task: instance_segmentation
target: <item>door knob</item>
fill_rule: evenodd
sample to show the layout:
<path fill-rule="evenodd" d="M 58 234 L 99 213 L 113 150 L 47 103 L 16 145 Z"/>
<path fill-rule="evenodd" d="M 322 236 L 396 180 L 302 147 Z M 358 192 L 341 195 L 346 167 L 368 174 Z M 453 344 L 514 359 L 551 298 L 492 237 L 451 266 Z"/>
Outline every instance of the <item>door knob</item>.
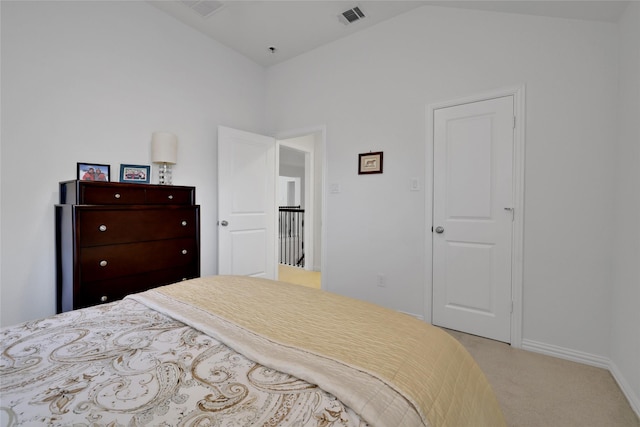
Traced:
<path fill-rule="evenodd" d="M 228 226 L 228 221 L 224 220 L 223 219 L 220 223 L 220 225 L 224 227 Z"/>
<path fill-rule="evenodd" d="M 435 228 L 435 232 L 439 234 L 442 234 L 444 232 L 444 228 L 440 226 L 439 226 Z"/>

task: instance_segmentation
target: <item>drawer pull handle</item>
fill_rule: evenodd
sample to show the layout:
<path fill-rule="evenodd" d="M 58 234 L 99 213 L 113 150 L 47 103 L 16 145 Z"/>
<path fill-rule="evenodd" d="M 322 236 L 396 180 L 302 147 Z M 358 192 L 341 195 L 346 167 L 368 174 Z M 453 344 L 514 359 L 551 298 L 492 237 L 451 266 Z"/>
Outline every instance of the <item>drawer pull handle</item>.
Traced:
<path fill-rule="evenodd" d="M 185 249 L 183 249 L 182 252 L 183 255 L 186 255 L 187 254 L 187 250 Z"/>
<path fill-rule="evenodd" d="M 100 225 L 99 227 L 99 231 L 103 232 L 107 230 L 107 229 L 106 225 Z"/>
<path fill-rule="evenodd" d="M 175 197 L 173 195 L 169 195 L 168 198 L 170 200 L 171 200 Z"/>
<path fill-rule="evenodd" d="M 183 220 L 181 223 L 182 226 L 187 226 L 187 221 Z"/>
<path fill-rule="evenodd" d="M 115 193 L 114 197 L 117 199 L 121 198 L 121 195 L 119 193 Z"/>
<path fill-rule="evenodd" d="M 102 296 L 100 299 L 101 302 L 106 302 L 108 299 L 108 297 L 106 296 Z"/>
<path fill-rule="evenodd" d="M 108 266 L 106 265 L 108 264 L 106 260 L 102 260 L 103 261 L 100 261 L 99 265 L 102 267 Z"/>

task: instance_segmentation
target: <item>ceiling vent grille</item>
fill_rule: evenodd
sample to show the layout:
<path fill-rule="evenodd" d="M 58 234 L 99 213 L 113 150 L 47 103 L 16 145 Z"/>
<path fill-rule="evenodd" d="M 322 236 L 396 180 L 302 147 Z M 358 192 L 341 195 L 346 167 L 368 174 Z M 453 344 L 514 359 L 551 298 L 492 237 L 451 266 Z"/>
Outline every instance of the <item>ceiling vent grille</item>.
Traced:
<path fill-rule="evenodd" d="M 204 18 L 211 16 L 215 12 L 222 8 L 224 5 L 222 2 L 213 0 L 181 0 L 181 3 L 191 9 L 199 15 Z"/>
<path fill-rule="evenodd" d="M 346 25 L 350 24 L 359 20 L 366 17 L 360 8 L 356 6 L 356 7 L 347 10 L 343 12 L 339 17 L 341 21 Z"/>

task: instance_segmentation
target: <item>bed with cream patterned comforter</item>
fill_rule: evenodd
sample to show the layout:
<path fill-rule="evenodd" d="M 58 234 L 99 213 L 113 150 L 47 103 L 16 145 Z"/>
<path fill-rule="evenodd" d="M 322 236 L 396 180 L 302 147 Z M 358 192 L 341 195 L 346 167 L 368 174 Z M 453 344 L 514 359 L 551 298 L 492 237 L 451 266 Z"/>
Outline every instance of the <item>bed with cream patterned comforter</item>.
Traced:
<path fill-rule="evenodd" d="M 0 364 L 0 426 L 55 426 L 375 426 L 504 426 L 504 420 L 490 386 L 467 352 L 450 335 L 409 316 L 363 302 L 317 290 L 260 279 L 232 276 L 215 276 L 183 282 L 128 297 L 123 301 L 78 310 L 0 330 L 2 357 Z"/>

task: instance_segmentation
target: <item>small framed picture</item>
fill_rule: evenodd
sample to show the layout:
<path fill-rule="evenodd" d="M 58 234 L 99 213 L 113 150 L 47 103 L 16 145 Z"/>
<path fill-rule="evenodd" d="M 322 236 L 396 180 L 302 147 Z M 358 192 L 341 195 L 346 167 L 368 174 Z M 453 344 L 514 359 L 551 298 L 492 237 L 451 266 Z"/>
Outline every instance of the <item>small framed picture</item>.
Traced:
<path fill-rule="evenodd" d="M 105 164 L 85 163 L 77 163 L 77 179 L 84 181 L 110 181 L 110 165 Z"/>
<path fill-rule="evenodd" d="M 150 166 L 146 165 L 139 165 L 121 164 L 120 169 L 120 182 L 139 183 L 149 183 L 150 173 Z"/>
<path fill-rule="evenodd" d="M 359 163 L 358 174 L 377 174 L 383 172 L 383 152 L 371 152 L 359 154 Z"/>

